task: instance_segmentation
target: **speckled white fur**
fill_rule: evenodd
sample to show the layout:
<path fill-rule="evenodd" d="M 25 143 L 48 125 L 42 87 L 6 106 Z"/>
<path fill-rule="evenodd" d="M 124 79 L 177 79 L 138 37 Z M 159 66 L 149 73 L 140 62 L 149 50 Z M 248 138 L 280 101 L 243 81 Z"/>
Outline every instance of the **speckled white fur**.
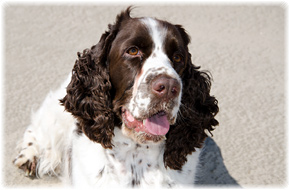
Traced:
<path fill-rule="evenodd" d="M 170 187 L 193 186 L 196 167 L 200 150 L 199 149 L 187 157 L 188 161 L 183 167 L 181 171 L 172 170 L 164 167 L 163 159 L 164 147 L 164 142 L 145 144 L 137 144 L 129 138 L 123 135 L 120 129 L 115 128 L 115 137 L 112 139 L 115 146 L 112 150 L 104 150 L 100 144 L 94 143 L 84 136 L 76 137 L 74 140 L 73 163 L 73 182 L 74 186 L 82 187 L 86 186 L 105 187 L 131 187 L 138 186 L 143 188 L 148 187 Z M 89 167 L 86 166 L 90 163 Z"/>

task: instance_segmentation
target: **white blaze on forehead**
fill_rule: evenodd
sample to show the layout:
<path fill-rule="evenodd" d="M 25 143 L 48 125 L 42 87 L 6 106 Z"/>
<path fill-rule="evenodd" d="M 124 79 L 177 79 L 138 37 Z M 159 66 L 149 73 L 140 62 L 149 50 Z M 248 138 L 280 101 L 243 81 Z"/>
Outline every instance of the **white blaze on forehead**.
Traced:
<path fill-rule="evenodd" d="M 141 20 L 146 26 L 149 31 L 153 41 L 154 45 L 155 48 L 154 48 L 153 52 L 157 50 L 161 50 L 162 48 L 163 43 L 167 33 L 167 28 L 165 27 L 161 27 L 157 25 L 161 24 L 156 20 L 151 18 L 145 18 Z"/>

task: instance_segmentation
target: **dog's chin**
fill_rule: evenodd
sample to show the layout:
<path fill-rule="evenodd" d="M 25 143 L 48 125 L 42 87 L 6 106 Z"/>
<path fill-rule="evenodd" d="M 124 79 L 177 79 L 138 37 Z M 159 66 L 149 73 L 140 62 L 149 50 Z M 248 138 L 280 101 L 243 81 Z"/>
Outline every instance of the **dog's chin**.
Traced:
<path fill-rule="evenodd" d="M 130 128 L 123 124 L 122 127 L 122 133 L 126 136 L 130 138 L 134 141 L 139 144 L 157 143 L 160 143 L 166 140 L 166 136 L 164 135 L 152 135 L 152 134 L 141 131 L 137 132 L 134 128 Z"/>

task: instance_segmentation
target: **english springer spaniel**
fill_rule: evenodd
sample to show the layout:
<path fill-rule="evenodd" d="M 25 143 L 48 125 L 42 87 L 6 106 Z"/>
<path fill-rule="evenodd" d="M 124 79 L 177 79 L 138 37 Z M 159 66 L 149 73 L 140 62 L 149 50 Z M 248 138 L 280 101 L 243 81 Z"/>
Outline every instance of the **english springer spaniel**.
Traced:
<path fill-rule="evenodd" d="M 38 111 L 33 115 L 31 124 L 25 132 L 23 140 L 20 145 L 19 153 L 13 162 L 16 166 L 24 170 L 27 176 L 41 177 L 45 174 L 53 174 L 64 177 L 74 186 L 119 187 L 171 187 L 190 186 L 194 185 L 200 150 L 207 135 L 205 131 L 211 132 L 219 122 L 214 118 L 218 111 L 217 100 L 210 93 L 211 84 L 209 75 L 191 62 L 191 55 L 188 51 L 189 37 L 182 26 L 173 24 L 153 18 L 132 18 L 130 15 L 131 7 L 117 15 L 115 24 L 108 26 L 109 30 L 102 35 L 98 44 L 79 53 L 71 74 L 68 79 L 58 91 L 49 94 Z"/>

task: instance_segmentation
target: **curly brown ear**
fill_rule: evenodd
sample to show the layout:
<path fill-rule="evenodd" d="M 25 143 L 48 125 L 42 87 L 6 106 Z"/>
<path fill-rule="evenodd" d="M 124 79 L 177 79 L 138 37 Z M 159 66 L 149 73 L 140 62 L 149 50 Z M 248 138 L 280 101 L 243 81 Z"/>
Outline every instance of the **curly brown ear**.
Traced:
<path fill-rule="evenodd" d="M 106 148 L 111 148 L 111 138 L 113 134 L 114 118 L 112 111 L 112 106 L 110 92 L 111 86 L 107 69 L 105 64 L 93 59 L 93 54 L 97 54 L 99 52 L 94 52 L 95 47 L 84 50 L 82 54 L 78 52 L 78 59 L 75 64 L 72 73 L 71 81 L 67 88 L 67 95 L 60 101 L 67 111 L 72 113 L 72 115 L 76 117 L 78 121 L 78 127 L 92 140 L 102 144 Z"/>
<path fill-rule="evenodd" d="M 164 156 L 164 162 L 166 167 L 170 167 L 171 169 L 180 170 L 184 164 L 187 160 L 186 156 L 191 153 L 195 151 L 195 148 L 201 148 L 204 140 L 207 136 L 204 130 L 212 131 L 217 124 L 218 126 L 218 121 L 214 118 L 217 113 L 219 109 L 217 103 L 219 102 L 212 96 L 210 96 L 210 92 L 211 84 L 209 75 L 205 72 L 199 71 L 199 67 L 195 67 L 190 60 L 190 55 L 189 53 L 188 63 L 186 68 L 182 76 L 183 87 L 183 91 L 181 103 L 180 112 L 175 125 L 171 126 L 171 128 L 167 136 L 166 146 Z"/>
<path fill-rule="evenodd" d="M 75 63 L 72 73 L 71 81 L 67 88 L 67 95 L 60 101 L 67 111 L 77 118 L 78 122 L 78 129 L 85 133 L 88 138 L 100 144 L 105 148 L 112 148 L 112 144 L 111 140 L 114 134 L 114 115 L 110 90 L 111 90 L 111 84 L 109 74 L 109 69 L 107 63 L 107 54 L 109 51 L 112 43 L 116 36 L 122 21 L 130 16 L 130 7 L 128 9 L 117 16 L 115 25 L 109 25 L 109 31 L 103 34 L 98 44 L 89 49 L 85 49 L 82 53 L 78 53 L 78 58 Z"/>

